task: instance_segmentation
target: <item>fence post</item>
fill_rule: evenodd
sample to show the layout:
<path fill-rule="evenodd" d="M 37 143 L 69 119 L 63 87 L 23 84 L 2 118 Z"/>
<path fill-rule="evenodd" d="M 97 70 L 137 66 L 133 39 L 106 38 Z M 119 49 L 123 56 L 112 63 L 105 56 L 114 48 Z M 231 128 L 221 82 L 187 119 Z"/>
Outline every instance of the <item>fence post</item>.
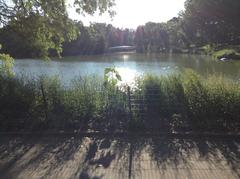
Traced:
<path fill-rule="evenodd" d="M 132 121 L 132 112 L 131 99 L 131 90 L 129 85 L 127 88 L 128 98 L 128 102 L 130 117 L 130 121 Z"/>
<path fill-rule="evenodd" d="M 129 158 L 129 164 L 128 168 L 129 166 L 128 171 L 128 179 L 131 179 L 132 177 L 132 169 L 133 165 L 132 167 L 133 163 L 132 164 L 133 160 L 133 140 L 131 136 L 130 138 L 130 143 Z"/>
<path fill-rule="evenodd" d="M 48 105 L 45 92 L 44 89 L 44 88 L 42 80 L 40 80 L 40 86 L 43 99 L 44 105 L 45 117 L 46 122 L 48 118 Z"/>

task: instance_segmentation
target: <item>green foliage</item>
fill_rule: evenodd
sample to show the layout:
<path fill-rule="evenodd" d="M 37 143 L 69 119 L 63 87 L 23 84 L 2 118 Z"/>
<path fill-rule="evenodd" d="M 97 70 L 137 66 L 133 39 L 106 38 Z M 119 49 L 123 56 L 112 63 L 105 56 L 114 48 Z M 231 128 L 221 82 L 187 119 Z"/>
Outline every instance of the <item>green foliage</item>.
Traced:
<path fill-rule="evenodd" d="M 143 116 L 135 114 L 144 125 L 143 126 L 157 130 L 162 127 L 165 128 L 162 130 L 168 130 L 171 125 L 178 124 L 175 126 L 180 126 L 187 122 L 187 105 L 183 83 L 182 76 L 177 74 L 173 74 L 166 77 L 160 77 L 148 75 L 143 78 L 138 79 L 137 84 L 137 90 L 134 98 L 138 99 L 140 95 L 140 101 L 141 107 L 139 113 L 143 113 L 145 115 Z"/>
<path fill-rule="evenodd" d="M 148 22 L 150 23 L 146 23 L 145 26 L 139 26 L 136 31 L 135 40 L 135 41 L 137 47 L 137 51 L 140 52 L 163 52 L 168 50 L 169 48 L 169 35 L 168 35 L 166 27 L 164 23 L 156 23 Z"/>
<path fill-rule="evenodd" d="M 192 71 L 187 71 L 183 74 L 173 74 L 166 77 L 158 77 L 149 75 L 140 78 L 136 81 L 137 87 L 133 89 L 128 93 L 124 90 L 120 90 L 116 83 L 102 80 L 96 77 L 83 77 L 75 78 L 67 88 L 63 86 L 58 77 L 48 77 L 44 76 L 36 79 L 30 79 L 25 77 L 19 78 L 0 75 L 0 122 L 1 130 L 46 130 L 44 129 L 58 130 L 62 129 L 67 130 L 81 129 L 88 130 L 127 130 L 143 130 L 149 132 L 163 130 L 177 130 L 183 128 L 191 130 L 203 130 L 207 131 L 220 130 L 235 131 L 239 130 L 240 109 L 240 83 L 228 80 L 224 77 L 210 76 L 206 79 L 204 79 Z M 106 69 L 106 74 L 117 72 L 114 68 Z"/>
<path fill-rule="evenodd" d="M 111 67 L 113 68 L 106 68 L 104 72 L 104 84 L 107 88 L 108 86 L 111 87 L 117 87 L 115 86 L 119 83 L 118 82 L 122 81 L 122 79 L 118 71 L 117 71 L 115 67 Z"/>
<path fill-rule="evenodd" d="M 103 128 L 111 128 L 119 126 L 120 120 L 127 117 L 126 104 L 126 94 L 116 88 L 103 86 L 103 80 L 96 77 L 81 77 L 74 79 L 69 87 L 64 87 L 61 83 L 58 77 L 48 77 L 44 76 L 34 79 L 30 79 L 24 76 L 20 78 L 4 76 L 0 75 L 0 118 L 1 130 L 19 130 L 23 129 L 30 130 L 40 130 L 48 128 L 55 129 L 67 129 L 69 130 L 83 128 L 92 128 L 96 129 Z"/>
<path fill-rule="evenodd" d="M 167 77 L 163 77 L 147 76 L 142 79 L 139 79 L 138 84 L 138 89 L 136 92 L 136 100 L 139 95 L 143 97 L 144 101 L 139 103 L 143 106 L 139 109 L 139 113 L 144 112 L 145 116 L 140 116 L 140 123 L 144 123 L 144 127 L 160 129 L 164 125 L 166 130 L 168 126 L 180 127 L 187 126 L 194 129 L 200 130 L 235 129 L 234 124 L 236 127 L 239 123 L 239 117 L 240 113 L 237 110 L 240 104 L 239 91 L 240 85 L 236 82 L 228 80 L 222 77 L 212 76 L 208 77 L 207 80 L 202 78 L 192 71 L 187 71 L 181 75 L 174 74 Z"/>
<path fill-rule="evenodd" d="M 15 57 L 30 57 L 34 58 L 38 57 L 43 58 L 47 58 L 50 56 L 61 56 L 63 42 L 68 42 L 77 38 L 79 32 L 76 26 L 68 17 L 66 2 L 65 0 L 53 0 L 49 1 L 43 0 L 26 0 L 22 1 L 20 0 L 8 1 L 0 0 L 0 23 L 3 27 L 0 31 L 0 39 L 4 46 L 3 52 L 8 53 Z M 95 1 L 75 0 L 74 2 L 77 12 L 92 14 L 98 10 L 102 13 L 108 10 L 110 15 L 115 15 L 110 9 L 114 4 L 114 0 L 101 0 Z M 101 48 L 101 37 L 97 43 Z"/>
<path fill-rule="evenodd" d="M 103 105 L 104 101 L 101 97 L 96 91 L 96 89 L 99 89 L 100 85 L 101 84 L 97 83 L 97 77 L 96 79 L 91 77 L 87 78 L 81 78 L 81 77 L 74 80 L 72 86 L 71 90 L 65 92 L 64 99 L 64 106 L 65 104 L 67 110 L 71 113 L 76 120 L 81 120 L 81 118 L 88 120 L 95 117 L 101 112 L 101 108 L 104 104 Z"/>
<path fill-rule="evenodd" d="M 148 23 L 143 26 L 139 26 L 136 31 L 135 41 L 137 48 L 137 52 L 162 52 L 169 51 L 178 53 L 185 52 L 181 49 L 187 49 L 186 52 L 195 53 L 202 53 L 202 49 L 197 48 L 203 46 L 210 45 L 211 49 L 214 46 L 223 45 L 226 47 L 240 44 L 240 30 L 239 32 L 240 24 L 238 18 L 236 18 L 240 16 L 240 1 L 238 0 L 190 0 L 186 0 L 185 5 L 185 10 L 179 13 L 179 16 L 173 18 L 166 23 Z M 209 53 L 208 48 L 206 53 L 210 54 Z M 210 50 L 215 50 L 214 48 Z"/>
<path fill-rule="evenodd" d="M 71 55 L 102 54 L 110 47 L 114 46 L 129 45 L 136 45 L 137 52 L 164 52 L 187 53 L 213 53 L 214 46 L 223 45 L 227 48 L 230 46 L 236 46 L 240 44 L 240 36 L 239 32 L 240 24 L 238 18 L 240 16 L 239 12 L 240 5 L 239 0 L 210 0 L 186 0 L 185 5 L 185 10 L 179 13 L 179 17 L 174 17 L 166 23 L 158 23 L 148 22 L 143 26 L 139 26 L 136 31 L 116 28 L 111 25 L 96 23 L 91 24 L 90 27 L 84 27 L 81 22 L 76 23 L 69 19 L 67 11 L 66 1 L 58 0 L 47 1 L 43 0 L 6 1 L 2 0 L 0 3 L 0 23 L 2 24 L 0 32 L 0 40 L 4 47 L 2 52 L 8 53 L 14 57 L 39 57 L 46 58 L 50 56 Z M 115 4 L 115 0 L 74 0 L 74 6 L 77 12 L 81 14 L 88 14 L 92 15 L 96 12 L 103 13 L 107 11 L 112 17 L 115 13 L 111 10 Z M 210 48 L 206 49 L 208 44 Z"/>
<path fill-rule="evenodd" d="M 115 0 L 87 0 L 89 1 L 81 0 L 75 0 L 74 3 L 75 6 L 77 7 L 76 10 L 79 13 L 84 14 L 86 13 L 92 15 L 97 11 L 101 12 L 100 13 L 100 15 L 107 11 L 110 15 L 112 18 L 115 14 L 115 12 L 110 9 L 114 6 L 115 6 Z"/>
<path fill-rule="evenodd" d="M 0 52 L 0 75 L 14 76 L 12 75 L 14 75 L 13 68 L 14 64 L 14 60 L 10 55 L 6 54 L 1 54 Z M 1 43 L 0 45 L 0 50 L 1 48 Z"/>
<path fill-rule="evenodd" d="M 27 17 L 22 17 L 17 20 L 12 20 L 8 25 L 1 29 L 0 38 L 4 46 L 3 51 L 12 55 L 19 58 L 29 57 L 34 58 L 40 57 L 41 58 L 48 58 L 49 55 L 59 56 L 62 51 L 62 43 L 66 40 L 76 39 L 77 33 L 77 29 L 73 25 L 73 24 L 70 20 L 66 20 L 66 22 L 59 22 L 55 21 L 51 22 L 46 18 L 36 14 L 31 14 Z M 63 27 L 67 24 L 67 28 Z"/>
<path fill-rule="evenodd" d="M 183 14 L 183 20 L 184 18 L 186 28 L 188 29 L 189 35 L 192 41 L 202 43 L 230 44 L 239 44 L 239 30 L 240 24 L 236 17 L 240 15 L 239 7 L 240 9 L 240 2 L 237 0 L 226 0 L 228 1 L 220 0 L 210 0 L 212 1 L 204 0 L 187 0 L 185 3 L 185 10 Z"/>
<path fill-rule="evenodd" d="M 80 32 L 80 34 L 77 39 L 70 42 L 65 42 L 63 48 L 63 56 L 83 55 L 96 54 L 101 54 L 105 53 L 108 49 L 109 47 L 127 45 L 132 45 L 135 43 L 133 42 L 134 36 L 134 32 L 133 30 L 116 28 L 111 25 L 108 25 L 104 23 L 93 23 L 88 27 L 82 26 L 84 25 L 80 22 L 79 22 L 75 24 L 77 28 Z"/>
<path fill-rule="evenodd" d="M 213 53 L 213 57 L 216 59 L 226 58 L 229 59 L 240 59 L 240 54 L 236 51 L 233 49 L 222 49 L 224 50 L 220 50 Z"/>
<path fill-rule="evenodd" d="M 35 116 L 31 115 L 34 110 L 35 112 L 37 102 L 38 104 L 38 98 L 37 100 L 35 90 L 36 88 L 35 81 L 25 78 L 17 78 L 4 75 L 0 75 L 0 117 L 1 129 L 9 130 L 8 129 L 20 130 L 25 127 L 24 126 L 24 122 L 25 122 L 30 125 L 33 122 L 30 120 L 35 120 Z M 36 114 L 39 118 L 40 114 L 40 113 Z"/>
<path fill-rule="evenodd" d="M 192 123 L 197 126 L 203 126 L 206 121 L 203 119 L 207 119 L 208 117 L 208 112 L 207 107 L 206 109 L 208 103 L 207 98 L 208 100 L 207 91 L 207 90 L 203 84 L 201 79 L 200 76 L 191 71 L 189 71 L 185 76 L 184 84 L 185 88 L 185 92 L 188 104 L 188 110 L 190 118 L 192 118 Z"/>
<path fill-rule="evenodd" d="M 205 54 L 208 54 L 209 55 L 213 53 L 214 49 L 211 45 L 207 44 L 208 45 L 205 45 L 199 48 L 205 52 Z"/>

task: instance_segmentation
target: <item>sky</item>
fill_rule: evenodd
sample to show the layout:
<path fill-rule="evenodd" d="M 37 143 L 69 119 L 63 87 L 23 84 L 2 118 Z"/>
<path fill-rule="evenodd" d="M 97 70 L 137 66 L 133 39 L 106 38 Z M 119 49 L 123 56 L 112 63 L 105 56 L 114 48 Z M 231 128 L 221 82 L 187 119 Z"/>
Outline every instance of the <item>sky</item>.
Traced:
<path fill-rule="evenodd" d="M 93 16 L 88 15 L 84 17 L 76 13 L 74 9 L 70 8 L 69 9 L 70 18 L 77 20 L 81 20 L 85 25 L 89 25 L 90 22 L 94 22 L 111 23 L 116 27 L 123 28 L 128 28 L 135 29 L 138 25 L 143 25 L 147 22 L 165 22 L 169 20 L 173 17 L 176 17 L 180 11 L 184 9 L 184 4 L 185 0 L 116 0 L 116 5 L 114 8 L 116 15 L 111 19 L 108 14 L 104 14 L 100 17 L 97 13 Z"/>

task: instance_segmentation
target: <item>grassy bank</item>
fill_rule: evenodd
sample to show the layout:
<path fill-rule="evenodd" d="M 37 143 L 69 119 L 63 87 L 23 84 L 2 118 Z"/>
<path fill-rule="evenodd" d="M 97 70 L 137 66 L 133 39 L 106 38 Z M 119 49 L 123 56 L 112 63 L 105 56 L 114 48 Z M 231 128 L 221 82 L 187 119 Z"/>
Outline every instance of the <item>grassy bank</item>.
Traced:
<path fill-rule="evenodd" d="M 219 50 L 214 52 L 213 55 L 214 58 L 216 59 L 220 59 L 224 58 L 232 60 L 239 60 L 240 58 L 240 52 L 239 54 L 236 50 L 232 49 L 222 49 L 224 50 Z"/>
<path fill-rule="evenodd" d="M 27 131 L 66 130 L 96 130 L 105 131 L 121 129 L 122 130 L 158 131 L 180 129 L 213 131 L 211 130 L 222 130 L 235 131 L 240 129 L 240 84 L 236 82 L 230 81 L 222 77 L 213 76 L 203 79 L 192 71 L 188 71 L 183 74 L 175 74 L 167 77 L 145 76 L 136 80 L 137 88 L 128 90 L 127 87 L 119 88 L 113 85 L 105 83 L 97 77 L 81 77 L 74 79 L 68 87 L 63 86 L 58 77 L 41 77 L 33 79 L 24 77 L 18 78 L 0 76 L 0 131 L 19 131 L 23 130 Z"/>

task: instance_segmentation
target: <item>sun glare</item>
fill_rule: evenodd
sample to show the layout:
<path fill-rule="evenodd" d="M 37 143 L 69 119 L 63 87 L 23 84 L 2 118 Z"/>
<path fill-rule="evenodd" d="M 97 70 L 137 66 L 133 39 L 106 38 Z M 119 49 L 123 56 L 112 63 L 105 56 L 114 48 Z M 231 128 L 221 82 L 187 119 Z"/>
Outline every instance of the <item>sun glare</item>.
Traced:
<path fill-rule="evenodd" d="M 125 84 L 132 85 L 132 84 L 135 80 L 136 77 L 140 75 L 136 70 L 128 68 L 129 67 L 119 67 L 119 68 L 117 67 L 116 69 L 121 77 L 122 78 L 122 82 L 121 80 L 120 85 Z"/>
<path fill-rule="evenodd" d="M 135 28 L 139 25 L 144 25 L 145 23 L 150 21 L 155 22 L 164 22 L 171 19 L 173 17 L 177 16 L 180 11 L 184 9 L 184 0 L 116 0 L 116 7 L 115 5 L 116 16 L 112 19 L 106 14 L 99 16 L 97 14 L 93 16 L 87 16 L 83 17 L 75 13 L 74 10 L 70 10 L 70 17 L 74 19 L 82 20 L 86 26 L 91 22 L 95 22 L 110 23 L 117 27 L 124 28 Z"/>
<path fill-rule="evenodd" d="M 126 61 L 129 59 L 129 55 L 125 55 L 127 54 L 123 55 L 123 60 Z"/>

